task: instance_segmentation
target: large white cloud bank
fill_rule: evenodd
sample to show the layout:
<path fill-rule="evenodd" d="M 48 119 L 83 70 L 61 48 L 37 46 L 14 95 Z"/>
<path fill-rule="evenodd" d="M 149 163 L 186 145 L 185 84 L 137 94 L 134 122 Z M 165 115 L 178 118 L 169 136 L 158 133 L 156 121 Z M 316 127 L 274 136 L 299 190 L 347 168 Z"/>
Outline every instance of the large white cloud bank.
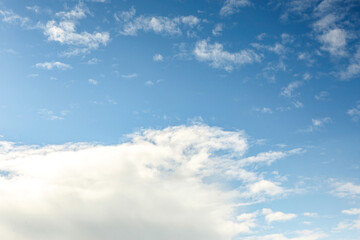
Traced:
<path fill-rule="evenodd" d="M 265 196 L 268 192 L 273 198 L 274 192 L 268 191 L 267 187 L 276 188 L 276 194 L 282 194 L 284 190 L 279 183 L 263 179 L 262 175 L 247 171 L 243 167 L 248 158 L 241 159 L 248 147 L 247 138 L 242 131 L 225 131 L 219 128 L 200 125 L 171 127 L 160 130 L 145 130 L 131 135 L 127 141 L 121 144 L 108 146 L 83 143 L 40 147 L 36 146 L 20 146 L 7 142 L 0 142 L 0 235 L 3 240 L 54 240 L 72 239 L 101 240 L 105 239 L 140 240 L 194 240 L 231 239 L 239 233 L 247 233 L 251 231 L 251 224 L 236 219 L 236 206 L 246 199 L 254 200 L 259 194 Z M 242 182 L 242 186 L 234 186 L 228 182 L 235 179 Z"/>

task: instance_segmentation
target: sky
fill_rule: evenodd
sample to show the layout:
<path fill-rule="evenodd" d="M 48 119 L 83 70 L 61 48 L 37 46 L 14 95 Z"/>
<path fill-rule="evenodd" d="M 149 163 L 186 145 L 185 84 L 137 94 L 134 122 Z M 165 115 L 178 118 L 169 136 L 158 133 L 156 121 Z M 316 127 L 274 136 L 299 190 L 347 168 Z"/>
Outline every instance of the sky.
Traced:
<path fill-rule="evenodd" d="M 360 2 L 356 0 L 166 0 L 151 1 L 137 0 L 0 0 L 0 237 L 9 240 L 82 239 L 171 240 L 360 240 Z"/>

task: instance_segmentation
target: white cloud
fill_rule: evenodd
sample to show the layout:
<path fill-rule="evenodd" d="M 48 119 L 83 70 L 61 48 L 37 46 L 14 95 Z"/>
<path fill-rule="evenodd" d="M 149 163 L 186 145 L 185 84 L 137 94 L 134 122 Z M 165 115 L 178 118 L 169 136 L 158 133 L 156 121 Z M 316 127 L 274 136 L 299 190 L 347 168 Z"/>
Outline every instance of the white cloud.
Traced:
<path fill-rule="evenodd" d="M 92 65 L 96 64 L 100 62 L 100 60 L 96 58 L 92 58 L 88 60 L 87 63 L 88 64 Z"/>
<path fill-rule="evenodd" d="M 343 210 L 342 213 L 349 215 L 360 215 L 360 209 L 358 208 L 351 208 L 353 209 Z"/>
<path fill-rule="evenodd" d="M 2 21 L 7 23 L 20 24 L 21 26 L 25 26 L 30 20 L 26 17 L 22 17 L 16 14 L 12 11 L 5 11 L 0 9 L 0 16 L 2 16 Z"/>
<path fill-rule="evenodd" d="M 302 132 L 312 132 L 318 130 L 319 130 L 325 126 L 325 124 L 332 122 L 330 117 L 325 117 L 323 118 L 313 118 L 312 121 L 312 125 L 311 125 L 307 128 L 303 130 L 299 130 Z"/>
<path fill-rule="evenodd" d="M 264 107 L 262 108 L 257 108 L 256 111 L 267 114 L 271 114 L 274 112 L 270 109 L 272 108 Z"/>
<path fill-rule="evenodd" d="M 67 12 L 63 11 L 56 13 L 56 16 L 65 19 L 81 19 L 86 17 L 86 15 L 90 13 L 89 9 L 86 7 L 84 3 L 80 2 L 73 8 L 73 9 Z"/>
<path fill-rule="evenodd" d="M 251 4 L 249 0 L 225 0 L 225 1 L 220 11 L 220 15 L 225 16 L 231 15 L 240 11 L 238 10 L 242 7 L 250 6 Z"/>
<path fill-rule="evenodd" d="M 62 19 L 58 22 L 54 20 L 48 21 L 45 25 L 41 27 L 45 36 L 47 36 L 49 41 L 53 41 L 58 42 L 62 44 L 78 47 L 74 49 L 71 49 L 63 54 L 65 56 L 70 56 L 88 53 L 93 49 L 97 49 L 101 45 L 107 45 L 110 39 L 110 36 L 108 32 L 97 32 L 91 33 L 84 31 L 78 34 L 76 27 L 78 19 L 85 18 L 89 11 L 81 1 L 80 3 L 71 10 L 67 12 L 59 12 L 55 15 Z"/>
<path fill-rule="evenodd" d="M 351 57 L 350 62 L 345 71 L 340 72 L 340 78 L 343 80 L 347 80 L 355 76 L 358 76 L 360 73 L 360 48 L 359 46 L 356 52 L 352 58 Z"/>
<path fill-rule="evenodd" d="M 336 188 L 330 192 L 339 197 L 354 198 L 360 197 L 360 185 L 357 185 L 351 182 L 341 183 L 343 182 L 336 182 L 332 185 Z"/>
<path fill-rule="evenodd" d="M 275 221 L 287 221 L 295 218 L 298 215 L 291 213 L 284 213 L 279 211 L 275 212 L 268 208 L 264 208 L 263 210 L 262 208 L 262 214 L 266 215 L 265 216 L 265 220 L 269 223 L 271 223 Z"/>
<path fill-rule="evenodd" d="M 139 31 L 143 31 L 147 32 L 152 31 L 159 34 L 178 35 L 182 34 L 181 28 L 186 27 L 190 29 L 195 27 L 200 23 L 200 19 L 196 17 L 191 15 L 187 16 L 182 16 L 171 18 L 161 16 L 157 16 L 149 17 L 141 15 L 139 17 L 135 17 L 136 11 L 133 6 L 129 11 L 126 11 L 114 14 L 115 19 L 120 25 L 120 34 L 132 36 L 136 36 Z"/>
<path fill-rule="evenodd" d="M 315 96 L 314 98 L 319 101 L 324 101 L 328 99 L 329 93 L 326 91 L 321 91 L 319 94 L 315 95 Z"/>
<path fill-rule="evenodd" d="M 137 73 L 133 73 L 131 74 L 125 74 L 120 76 L 123 78 L 125 78 L 130 79 L 138 77 L 138 74 Z"/>
<path fill-rule="evenodd" d="M 160 54 L 156 54 L 153 56 L 153 60 L 156 61 L 163 61 L 163 56 Z"/>
<path fill-rule="evenodd" d="M 347 114 L 351 117 L 354 122 L 355 122 L 359 121 L 360 117 L 360 101 L 359 101 L 356 107 L 352 108 L 347 111 Z"/>
<path fill-rule="evenodd" d="M 317 213 L 311 212 L 307 212 L 303 213 L 304 216 L 309 217 L 316 217 L 317 215 Z"/>
<path fill-rule="evenodd" d="M 253 236 L 245 238 L 243 239 L 248 240 L 316 240 L 321 239 L 327 237 L 327 234 L 324 233 L 319 231 L 308 230 L 305 230 L 301 231 L 297 231 L 291 234 L 296 236 L 292 237 L 286 237 L 285 235 L 281 234 L 271 234 L 260 236 Z"/>
<path fill-rule="evenodd" d="M 282 55 L 286 53 L 286 49 L 283 45 L 279 43 L 275 43 L 274 46 L 260 44 L 258 43 L 255 43 L 251 44 L 254 48 L 259 49 L 264 49 L 275 53 L 279 55 Z"/>
<path fill-rule="evenodd" d="M 36 5 L 32 6 L 26 6 L 26 9 L 30 11 L 33 11 L 35 13 L 39 13 L 40 11 L 40 7 Z"/>
<path fill-rule="evenodd" d="M 202 40 L 197 42 L 195 48 L 193 52 L 197 59 L 204 62 L 210 62 L 210 65 L 215 68 L 221 68 L 227 71 L 232 71 L 234 67 L 240 66 L 244 64 L 248 64 L 261 61 L 261 56 L 251 50 L 242 50 L 238 52 L 232 53 L 224 50 L 224 48 L 222 44 L 215 42 L 213 45 L 206 40 Z"/>
<path fill-rule="evenodd" d="M 146 130 L 130 135 L 128 141 L 118 145 L 107 146 L 84 143 L 49 146 L 18 146 L 11 143 L 0 143 L 1 158 L 0 169 L 8 174 L 0 176 L 0 226 L 0 236 L 8 240 L 33 239 L 41 240 L 50 239 L 103 239 L 119 236 L 128 239 L 167 239 L 204 239 L 215 240 L 230 239 L 240 232 L 249 232 L 254 225 L 254 216 L 239 215 L 234 209 L 240 194 L 235 188 L 222 188 L 220 182 L 212 183 L 203 180 L 209 176 L 214 176 L 218 179 L 231 177 L 218 172 L 228 168 L 230 151 L 232 156 L 242 156 L 248 147 L 247 140 L 242 132 L 228 131 L 204 125 L 170 127 L 160 130 Z M 282 187 L 265 179 L 249 186 L 253 193 L 275 195 L 282 192 Z"/>
<path fill-rule="evenodd" d="M 284 87 L 281 92 L 280 94 L 283 96 L 289 97 L 293 97 L 293 91 L 301 86 L 302 86 L 303 83 L 299 81 L 293 81 L 288 84 L 288 86 Z"/>
<path fill-rule="evenodd" d="M 239 160 L 238 163 L 241 166 L 251 165 L 253 164 L 264 163 L 268 165 L 269 165 L 274 162 L 274 161 L 285 157 L 290 155 L 303 153 L 305 151 L 301 148 L 297 148 L 286 152 L 273 151 L 265 152 L 260 153 L 254 156 L 249 157 Z"/>
<path fill-rule="evenodd" d="M 95 80 L 90 78 L 89 80 L 88 78 L 88 82 L 93 85 L 97 85 L 98 83 L 99 82 Z"/>
<path fill-rule="evenodd" d="M 306 62 L 308 66 L 309 65 L 310 66 L 314 64 L 315 62 L 316 61 L 312 58 L 311 54 L 310 54 L 306 52 L 300 52 L 298 55 L 298 59 Z"/>
<path fill-rule="evenodd" d="M 268 180 L 261 180 L 247 185 L 246 187 L 247 191 L 243 192 L 241 195 L 245 197 L 254 199 L 258 201 L 264 201 L 265 197 L 273 197 L 285 194 L 285 189 L 283 189 L 280 185 L 279 187 L 279 183 L 270 181 Z"/>
<path fill-rule="evenodd" d="M 212 31 L 212 33 L 214 36 L 218 36 L 222 34 L 223 28 L 224 25 L 220 23 L 218 24 L 216 24 Z"/>
<path fill-rule="evenodd" d="M 47 120 L 64 120 L 66 115 L 70 112 L 66 110 L 61 111 L 58 115 L 51 110 L 44 108 L 42 108 L 38 110 L 38 114 L 43 118 Z"/>
<path fill-rule="evenodd" d="M 347 32 L 343 29 L 336 28 L 331 30 L 330 30 L 319 36 L 319 39 L 321 43 L 323 43 L 322 49 L 328 51 L 331 55 L 338 56 L 344 56 L 348 53 L 346 53 L 345 49 L 347 42 L 347 37 L 348 39 Z"/>
<path fill-rule="evenodd" d="M 66 64 L 61 62 L 55 61 L 50 62 L 38 63 L 35 66 L 38 68 L 43 68 L 49 70 L 56 69 L 63 70 L 67 70 L 73 68 L 68 64 Z"/>

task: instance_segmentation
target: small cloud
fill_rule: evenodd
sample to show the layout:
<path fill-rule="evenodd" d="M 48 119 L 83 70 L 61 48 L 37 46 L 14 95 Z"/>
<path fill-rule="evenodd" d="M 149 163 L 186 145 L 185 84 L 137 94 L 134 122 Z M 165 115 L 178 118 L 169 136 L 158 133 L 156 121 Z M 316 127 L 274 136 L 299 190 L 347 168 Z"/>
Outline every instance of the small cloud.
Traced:
<path fill-rule="evenodd" d="M 215 36 L 219 36 L 223 33 L 220 33 L 223 31 L 223 27 L 224 25 L 220 23 L 218 24 L 216 24 L 212 31 L 212 34 Z"/>
<path fill-rule="evenodd" d="M 259 112 L 267 114 L 271 114 L 274 112 L 270 109 L 272 108 L 264 107 L 262 108 L 257 108 L 256 111 Z"/>
<path fill-rule="evenodd" d="M 264 208 L 263 210 L 262 208 L 262 214 L 266 215 L 265 216 L 265 220 L 269 223 L 271 223 L 275 221 L 287 221 L 295 218 L 298 215 L 291 213 L 284 213 L 279 211 L 275 212 L 268 208 Z"/>
<path fill-rule="evenodd" d="M 38 68 L 41 68 L 49 70 L 55 69 L 62 70 L 67 70 L 72 68 L 69 64 L 61 63 L 63 62 L 54 61 L 52 62 L 37 63 L 35 66 Z"/>
<path fill-rule="evenodd" d="M 347 113 L 351 118 L 354 122 L 358 122 L 360 118 L 360 101 L 358 101 L 357 106 L 348 110 Z"/>
<path fill-rule="evenodd" d="M 156 54 L 153 56 L 153 60 L 158 62 L 159 61 L 163 61 L 163 56 L 160 54 Z"/>
<path fill-rule="evenodd" d="M 293 97 L 293 91 L 301 86 L 302 86 L 302 82 L 298 81 L 294 81 L 290 83 L 289 82 L 288 86 L 284 87 L 281 92 L 280 95 L 287 97 Z"/>
<path fill-rule="evenodd" d="M 113 99 L 108 96 L 107 95 L 106 99 L 108 103 L 115 105 L 117 104 L 117 101 Z"/>
<path fill-rule="evenodd" d="M 331 118 L 329 117 L 323 117 L 325 118 L 320 118 L 314 119 L 313 117 L 312 121 L 312 125 L 310 125 L 307 129 L 303 130 L 299 130 L 302 132 L 312 132 L 318 130 L 319 130 L 325 126 L 325 124 L 329 123 L 331 122 Z"/>
<path fill-rule="evenodd" d="M 326 91 L 322 91 L 313 97 L 315 98 L 315 99 L 319 101 L 324 101 L 328 100 L 329 93 Z"/>
<path fill-rule="evenodd" d="M 353 209 L 343 210 L 342 213 L 349 215 L 360 215 L 360 208 L 351 208 Z"/>
<path fill-rule="evenodd" d="M 100 60 L 96 58 L 91 58 L 93 59 L 89 59 L 87 62 L 87 64 L 94 65 L 100 62 Z"/>
<path fill-rule="evenodd" d="M 89 80 L 88 78 L 88 82 L 93 85 L 97 85 L 98 83 L 99 82 L 95 80 L 90 78 Z"/>
<path fill-rule="evenodd" d="M 202 40 L 197 42 L 195 48 L 193 52 L 196 57 L 199 61 L 206 62 L 210 62 L 210 65 L 215 68 L 220 68 L 225 70 L 229 72 L 233 70 L 235 66 L 236 67 L 243 65 L 261 61 L 261 56 L 256 53 L 252 50 L 245 49 L 238 52 L 232 53 L 224 50 L 224 48 L 222 44 L 215 42 L 213 45 L 206 40 Z"/>
<path fill-rule="evenodd" d="M 134 73 L 130 74 L 126 74 L 120 76 L 123 78 L 130 79 L 138 77 L 138 74 L 137 73 Z"/>
<path fill-rule="evenodd" d="M 344 182 L 346 183 L 340 182 L 335 182 L 332 184 L 335 189 L 331 191 L 331 193 L 339 197 L 346 198 L 359 198 L 360 196 L 360 185 L 357 185 L 351 182 Z"/>
<path fill-rule="evenodd" d="M 220 15 L 222 16 L 226 16 L 234 14 L 240 11 L 240 8 L 243 7 L 250 6 L 251 4 L 252 3 L 248 0 L 226 0 L 223 5 L 220 11 Z"/>
<path fill-rule="evenodd" d="M 317 213 L 311 212 L 306 212 L 302 214 L 306 217 L 316 217 L 317 215 Z"/>
<path fill-rule="evenodd" d="M 149 80 L 145 82 L 145 85 L 150 86 L 154 85 L 154 82 L 150 80 Z"/>
<path fill-rule="evenodd" d="M 32 6 L 26 6 L 26 9 L 32 11 L 33 11 L 33 12 L 38 14 L 40 11 L 40 7 L 36 5 Z"/>
<path fill-rule="evenodd" d="M 256 37 L 257 40 L 261 41 L 268 35 L 266 33 L 262 33 L 257 36 Z"/>
<path fill-rule="evenodd" d="M 64 117 L 71 111 L 65 110 L 61 111 L 60 114 L 57 114 L 55 113 L 51 110 L 44 108 L 40 109 L 39 108 L 38 112 L 42 117 L 48 120 L 64 120 Z"/>
<path fill-rule="evenodd" d="M 27 77 L 31 78 L 35 78 L 39 76 L 39 74 L 33 73 L 32 74 L 28 74 Z"/>

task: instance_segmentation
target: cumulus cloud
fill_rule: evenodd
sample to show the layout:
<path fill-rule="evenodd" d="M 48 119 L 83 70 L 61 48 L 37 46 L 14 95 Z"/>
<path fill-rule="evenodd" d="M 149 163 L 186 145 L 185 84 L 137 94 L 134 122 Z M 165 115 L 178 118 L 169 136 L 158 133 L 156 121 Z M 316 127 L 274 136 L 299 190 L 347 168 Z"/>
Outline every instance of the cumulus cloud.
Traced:
<path fill-rule="evenodd" d="M 347 80 L 359 75 L 360 73 L 360 48 L 359 46 L 355 54 L 351 57 L 350 62 L 346 68 L 346 69 L 340 72 L 340 76 L 341 80 Z"/>
<path fill-rule="evenodd" d="M 319 36 L 319 39 L 321 43 L 323 43 L 322 49 L 328 51 L 331 55 L 338 56 L 345 56 L 346 54 L 345 48 L 347 43 L 347 37 L 348 39 L 347 32 L 343 29 L 342 29 L 337 28 L 330 30 Z"/>
<path fill-rule="evenodd" d="M 152 32 L 159 34 L 178 35 L 182 35 L 182 28 L 192 29 L 200 23 L 200 19 L 196 17 L 191 15 L 187 16 L 181 16 L 172 18 L 160 16 L 154 16 L 150 17 L 142 15 L 135 17 L 136 11 L 133 6 L 129 11 L 125 11 L 114 14 L 115 19 L 120 25 L 120 34 L 124 35 L 135 36 L 137 35 L 139 31 Z"/>
<path fill-rule="evenodd" d="M 98 83 L 98 81 L 94 79 L 90 78 L 89 80 L 88 78 L 88 82 L 93 85 L 97 85 Z"/>
<path fill-rule="evenodd" d="M 163 56 L 160 54 L 156 54 L 153 56 L 153 60 L 156 61 L 163 61 Z"/>
<path fill-rule="evenodd" d="M 219 128 L 201 125 L 169 127 L 161 130 L 148 129 L 129 135 L 127 140 L 120 144 L 107 146 L 87 143 L 73 143 L 51 146 L 21 146 L 8 142 L 0 142 L 0 152 L 2 156 L 0 163 L 0 212 L 0 235 L 9 240 L 34 239 L 103 239 L 121 235 L 123 239 L 184 239 L 229 239 L 239 233 L 248 232 L 254 225 L 254 217 L 236 214 L 236 204 L 242 199 L 245 192 L 238 190 L 236 186 L 223 187 L 232 176 L 225 173 L 248 148 L 247 139 L 242 131 L 225 131 Z M 264 179 L 250 183 L 247 187 L 250 195 L 254 194 L 274 196 L 283 193 L 283 188 L 277 183 Z M 211 178 L 217 181 L 206 181 Z"/>
<path fill-rule="evenodd" d="M 266 208 L 262 209 L 262 214 L 264 214 L 265 218 L 265 220 L 269 223 L 271 223 L 275 221 L 285 221 L 290 220 L 296 217 L 298 215 L 291 213 L 285 213 L 278 211 L 275 212 L 268 208 Z"/>
<path fill-rule="evenodd" d="M 240 8 L 248 6 L 252 5 L 250 4 L 252 3 L 248 0 L 226 0 L 223 5 L 220 11 L 220 15 L 225 16 L 231 15 L 240 11 Z"/>
<path fill-rule="evenodd" d="M 205 62 L 209 62 L 211 66 L 215 68 L 219 68 L 223 69 L 227 71 L 232 71 L 236 67 L 240 66 L 244 64 L 248 64 L 261 61 L 261 56 L 256 53 L 252 50 L 245 49 L 238 52 L 232 53 L 224 50 L 224 48 L 222 44 L 215 42 L 214 44 L 208 43 L 210 42 L 206 40 L 202 40 L 197 42 L 195 48 L 193 52 L 196 57 L 199 61 Z"/>
<path fill-rule="evenodd" d="M 138 74 L 137 73 L 134 73 L 130 74 L 124 74 L 120 76 L 123 78 L 130 79 L 138 77 Z"/>
<path fill-rule="evenodd" d="M 62 20 L 58 21 L 53 20 L 49 21 L 42 27 L 44 35 L 47 36 L 49 41 L 54 41 L 63 44 L 72 46 L 77 48 L 71 49 L 63 54 L 66 56 L 78 55 L 80 54 L 89 53 L 93 49 L 97 49 L 101 45 L 107 45 L 110 39 L 110 34 L 107 32 L 98 32 L 90 33 L 85 31 L 81 32 L 77 32 L 76 26 L 78 23 L 77 19 L 85 18 L 89 11 L 81 2 L 71 10 L 67 12 L 59 12 L 55 15 Z"/>
<path fill-rule="evenodd" d="M 68 64 L 66 64 L 61 62 L 55 61 L 51 61 L 53 62 L 36 63 L 38 64 L 34 65 L 38 68 L 43 68 L 49 70 L 55 69 L 62 70 L 67 70 L 73 68 Z"/>
<path fill-rule="evenodd" d="M 351 208 L 353 209 L 343 210 L 342 213 L 349 215 L 360 215 L 360 209 L 358 208 Z"/>

